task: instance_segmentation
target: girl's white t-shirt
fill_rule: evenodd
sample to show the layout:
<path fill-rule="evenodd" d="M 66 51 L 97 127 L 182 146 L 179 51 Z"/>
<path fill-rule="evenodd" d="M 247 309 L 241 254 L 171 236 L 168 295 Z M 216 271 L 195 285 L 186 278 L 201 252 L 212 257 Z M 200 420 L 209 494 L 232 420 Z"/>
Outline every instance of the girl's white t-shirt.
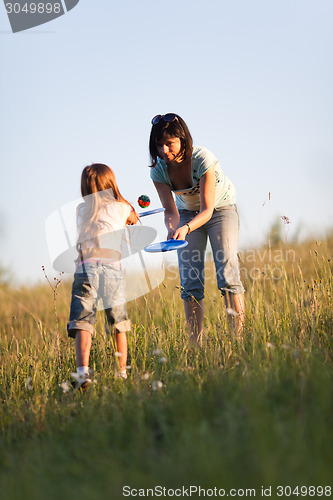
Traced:
<path fill-rule="evenodd" d="M 98 218 L 98 223 L 99 229 L 97 237 L 98 236 L 100 248 L 105 248 L 121 252 L 121 244 L 126 223 L 131 211 L 131 207 L 126 202 L 114 200 L 108 203 L 100 212 Z M 77 226 L 78 234 L 80 234 L 84 220 L 84 214 L 86 207 L 84 202 L 77 207 Z M 87 249 L 96 248 L 96 244 L 93 238 L 84 241 L 84 247 Z"/>

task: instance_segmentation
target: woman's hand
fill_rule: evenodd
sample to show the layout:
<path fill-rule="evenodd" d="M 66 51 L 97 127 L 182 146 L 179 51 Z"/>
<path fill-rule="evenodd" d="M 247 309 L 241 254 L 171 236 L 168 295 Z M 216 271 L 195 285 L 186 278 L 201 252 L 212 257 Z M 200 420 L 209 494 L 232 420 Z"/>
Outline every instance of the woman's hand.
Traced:
<path fill-rule="evenodd" d="M 185 238 L 188 233 L 188 227 L 189 226 L 186 225 L 182 226 L 175 231 L 173 237 L 174 239 L 185 240 Z"/>
<path fill-rule="evenodd" d="M 168 230 L 167 236 L 167 240 L 172 239 L 173 239 L 176 231 L 173 227 L 170 227 Z"/>

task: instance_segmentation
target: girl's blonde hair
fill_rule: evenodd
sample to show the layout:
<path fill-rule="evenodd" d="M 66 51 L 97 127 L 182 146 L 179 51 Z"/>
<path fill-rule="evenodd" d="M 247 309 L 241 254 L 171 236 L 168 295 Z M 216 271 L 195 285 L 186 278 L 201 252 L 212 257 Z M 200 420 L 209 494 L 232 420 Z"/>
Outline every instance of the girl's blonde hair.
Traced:
<path fill-rule="evenodd" d="M 97 248 L 99 248 L 99 242 L 97 235 L 100 229 L 99 214 L 110 202 L 126 202 L 134 212 L 133 206 L 122 196 L 117 185 L 114 172 L 110 167 L 104 164 L 95 163 L 88 166 L 83 169 L 81 177 L 81 193 L 85 203 L 79 205 L 78 210 L 84 207 L 82 224 L 80 233 L 78 237 L 77 246 L 79 252 L 82 248 L 82 244 L 88 240 L 93 239 Z"/>

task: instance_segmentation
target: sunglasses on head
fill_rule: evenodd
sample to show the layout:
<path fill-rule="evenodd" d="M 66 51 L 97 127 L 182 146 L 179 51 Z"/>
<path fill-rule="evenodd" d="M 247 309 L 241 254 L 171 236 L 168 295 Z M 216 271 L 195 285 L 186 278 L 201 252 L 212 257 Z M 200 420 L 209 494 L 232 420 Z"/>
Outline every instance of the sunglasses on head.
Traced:
<path fill-rule="evenodd" d="M 168 113 L 164 115 L 159 114 L 153 117 L 151 121 L 152 124 L 154 125 L 158 124 L 161 120 L 162 119 L 166 122 L 172 122 L 175 120 L 177 120 L 177 116 L 173 113 Z"/>

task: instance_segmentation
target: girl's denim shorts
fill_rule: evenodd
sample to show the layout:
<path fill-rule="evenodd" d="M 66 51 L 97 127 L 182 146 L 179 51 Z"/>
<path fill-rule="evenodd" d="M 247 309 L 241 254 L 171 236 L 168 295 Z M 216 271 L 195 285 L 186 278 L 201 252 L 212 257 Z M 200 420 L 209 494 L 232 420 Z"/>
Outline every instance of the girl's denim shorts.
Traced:
<path fill-rule="evenodd" d="M 75 338 L 76 330 L 85 330 L 93 334 L 96 318 L 97 310 L 104 309 L 106 316 L 107 328 L 118 333 L 125 332 L 130 330 L 131 324 L 128 318 L 126 308 L 125 289 L 122 271 L 118 263 L 110 263 L 100 260 L 94 261 L 81 263 L 77 266 L 72 287 L 72 295 L 69 321 L 67 325 L 68 336 Z"/>
<path fill-rule="evenodd" d="M 205 261 L 205 254 L 208 237 L 211 245 L 216 271 L 217 285 L 223 296 L 227 291 L 237 294 L 245 293 L 240 277 L 238 253 L 239 217 L 236 205 L 229 205 L 218 209 L 215 209 L 211 218 L 207 223 L 190 233 L 186 238 L 188 245 L 182 249 L 178 250 L 178 258 L 181 286 L 181 297 L 185 300 L 200 300 L 204 299 L 205 277 L 204 267 Z M 196 216 L 198 212 L 185 210 L 180 210 L 180 227 L 190 222 Z"/>

